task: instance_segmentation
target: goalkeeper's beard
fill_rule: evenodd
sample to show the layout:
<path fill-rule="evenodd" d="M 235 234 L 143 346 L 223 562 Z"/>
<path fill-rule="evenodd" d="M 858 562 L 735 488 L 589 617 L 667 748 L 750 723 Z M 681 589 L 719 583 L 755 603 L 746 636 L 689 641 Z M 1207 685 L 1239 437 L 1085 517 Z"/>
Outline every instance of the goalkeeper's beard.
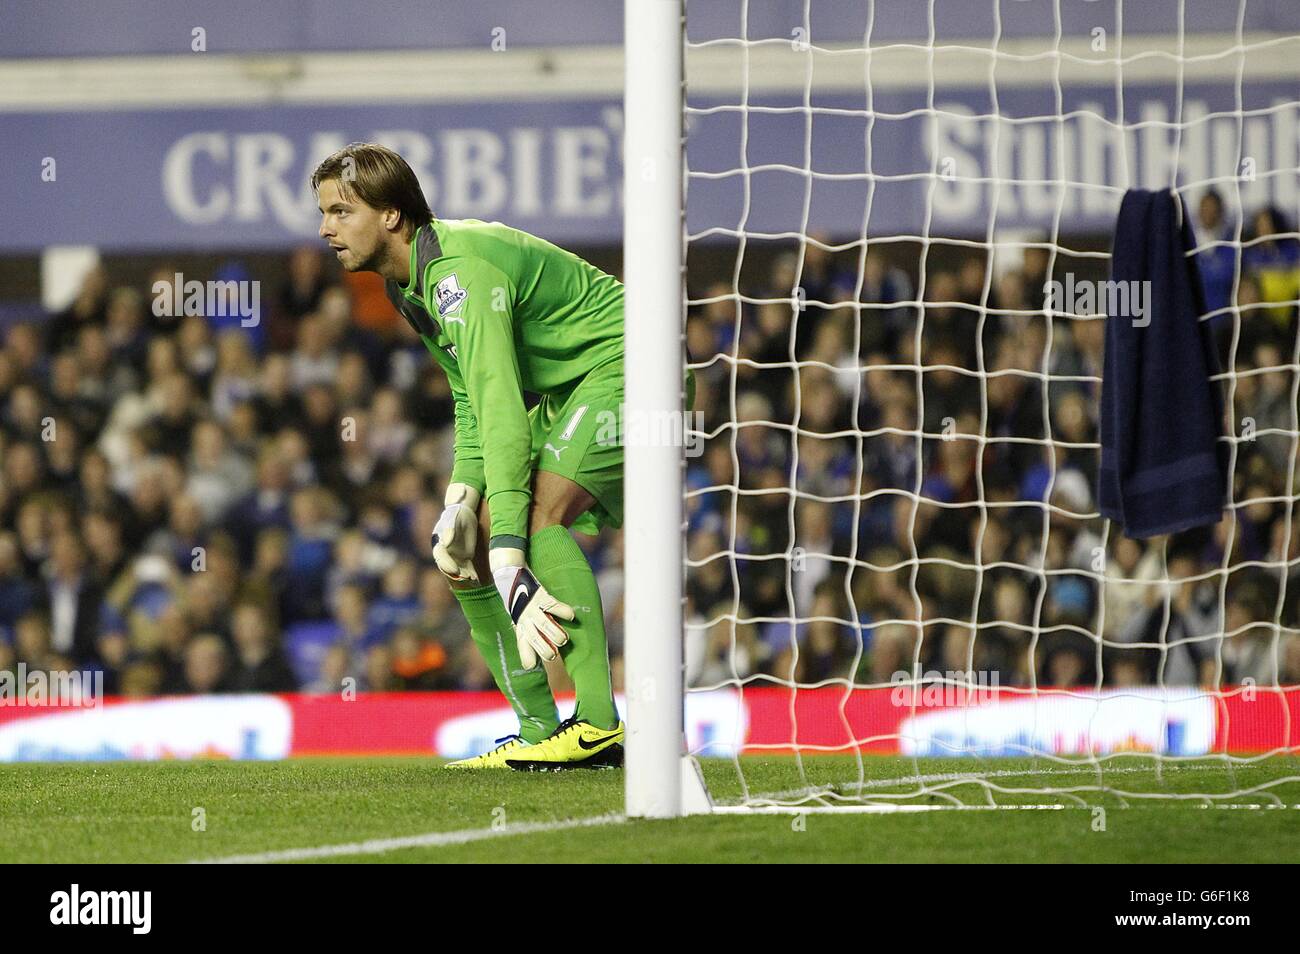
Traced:
<path fill-rule="evenodd" d="M 353 272 L 374 272 L 384 276 L 389 274 L 388 267 L 394 260 L 387 243 L 380 242 L 368 257 L 357 262 L 353 267 L 344 269 Z"/>

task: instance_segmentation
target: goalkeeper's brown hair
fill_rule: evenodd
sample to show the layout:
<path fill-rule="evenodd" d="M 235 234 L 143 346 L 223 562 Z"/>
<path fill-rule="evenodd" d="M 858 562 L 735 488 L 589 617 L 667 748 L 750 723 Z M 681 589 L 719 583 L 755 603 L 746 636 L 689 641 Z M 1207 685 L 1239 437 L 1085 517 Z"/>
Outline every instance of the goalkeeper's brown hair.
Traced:
<path fill-rule="evenodd" d="M 394 208 L 401 213 L 404 238 L 410 238 L 418 228 L 430 222 L 433 216 L 414 171 L 396 151 L 380 144 L 353 142 L 333 153 L 317 166 L 311 177 L 311 187 L 317 193 L 321 183 L 328 180 L 336 181 L 344 197 L 358 199 L 373 208 L 380 209 Z"/>

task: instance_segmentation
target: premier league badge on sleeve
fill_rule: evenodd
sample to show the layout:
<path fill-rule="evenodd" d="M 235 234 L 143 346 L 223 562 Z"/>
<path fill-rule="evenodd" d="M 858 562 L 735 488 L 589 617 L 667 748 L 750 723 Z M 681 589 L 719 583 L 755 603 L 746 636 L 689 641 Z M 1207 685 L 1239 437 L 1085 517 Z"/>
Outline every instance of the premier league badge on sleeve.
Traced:
<path fill-rule="evenodd" d="M 467 292 L 460 287 L 456 274 L 454 273 L 438 282 L 435 289 L 436 303 L 439 318 L 445 322 L 459 322 L 464 324 L 464 318 L 459 314 L 461 307 L 467 296 Z"/>

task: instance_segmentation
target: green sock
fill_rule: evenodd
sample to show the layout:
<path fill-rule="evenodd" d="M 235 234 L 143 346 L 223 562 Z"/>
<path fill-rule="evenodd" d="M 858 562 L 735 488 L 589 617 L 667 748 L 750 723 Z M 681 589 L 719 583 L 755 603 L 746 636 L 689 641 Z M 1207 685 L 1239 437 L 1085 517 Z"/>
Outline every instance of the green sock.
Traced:
<path fill-rule="evenodd" d="M 491 584 L 471 589 L 453 590 L 470 625 L 472 637 L 486 661 L 498 687 L 510 703 L 520 722 L 519 736 L 531 744 L 542 740 L 552 733 L 560 722 L 545 670 L 540 665 L 533 670 L 524 670 L 520 661 L 512 623 L 495 586 Z"/>
<path fill-rule="evenodd" d="M 598 728 L 611 729 L 619 723 L 619 717 L 614 703 L 601 600 L 594 574 L 585 556 L 567 528 L 560 524 L 545 528 L 530 537 L 528 563 L 538 579 L 554 597 L 574 607 L 576 620 L 562 623 L 569 636 L 569 642 L 562 650 L 564 664 L 575 685 L 578 715 Z"/>

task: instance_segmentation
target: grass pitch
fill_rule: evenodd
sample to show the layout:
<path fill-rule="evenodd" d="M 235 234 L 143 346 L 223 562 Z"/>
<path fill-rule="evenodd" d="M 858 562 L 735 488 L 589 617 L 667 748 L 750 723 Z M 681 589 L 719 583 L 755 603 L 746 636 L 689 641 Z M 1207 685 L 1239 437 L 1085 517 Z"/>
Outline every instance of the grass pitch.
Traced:
<path fill-rule="evenodd" d="M 742 776 L 733 760 L 703 760 L 711 792 L 721 805 L 774 796 L 815 806 L 835 803 L 952 806 L 1059 806 L 1051 809 L 942 810 L 869 814 L 717 815 L 662 821 L 624 821 L 622 771 L 534 775 L 504 771 L 450 772 L 429 758 L 301 759 L 279 762 L 51 763 L 0 765 L 0 862 L 173 862 L 246 856 L 253 860 L 317 860 L 298 850 L 347 846 L 318 860 L 403 862 L 503 861 L 562 862 L 1278 862 L 1300 858 L 1300 760 L 1287 756 L 1245 763 L 1211 759 L 1156 764 L 1150 757 L 1114 757 L 1097 764 L 1072 765 L 1053 759 L 920 759 L 889 757 L 854 758 L 773 756 L 741 759 Z M 1151 795 L 1206 796 L 1155 800 Z"/>

